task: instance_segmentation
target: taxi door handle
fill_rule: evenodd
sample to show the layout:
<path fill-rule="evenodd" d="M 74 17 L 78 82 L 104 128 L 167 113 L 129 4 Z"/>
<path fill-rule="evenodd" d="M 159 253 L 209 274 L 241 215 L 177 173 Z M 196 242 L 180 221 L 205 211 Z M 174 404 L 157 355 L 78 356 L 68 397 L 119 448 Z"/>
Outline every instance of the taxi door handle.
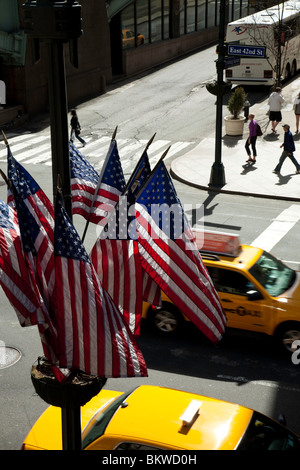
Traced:
<path fill-rule="evenodd" d="M 232 302 L 232 300 L 226 298 L 224 299 L 219 299 L 223 302 Z"/>

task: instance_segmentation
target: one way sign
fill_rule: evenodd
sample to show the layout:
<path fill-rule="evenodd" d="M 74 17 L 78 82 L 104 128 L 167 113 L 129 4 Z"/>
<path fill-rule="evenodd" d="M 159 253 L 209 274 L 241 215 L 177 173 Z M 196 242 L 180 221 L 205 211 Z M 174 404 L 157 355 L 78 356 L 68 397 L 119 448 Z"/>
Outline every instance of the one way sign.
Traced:
<path fill-rule="evenodd" d="M 225 57 L 225 68 L 230 68 L 234 66 L 240 65 L 240 57 Z"/>

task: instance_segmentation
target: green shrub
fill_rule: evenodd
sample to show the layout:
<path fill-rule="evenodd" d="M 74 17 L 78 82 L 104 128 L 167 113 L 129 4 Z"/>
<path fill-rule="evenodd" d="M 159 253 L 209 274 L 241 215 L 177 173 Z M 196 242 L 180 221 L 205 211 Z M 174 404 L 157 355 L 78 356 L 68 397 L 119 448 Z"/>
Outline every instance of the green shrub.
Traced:
<path fill-rule="evenodd" d="M 228 108 L 234 119 L 237 119 L 243 109 L 245 101 L 246 101 L 247 95 L 242 87 L 236 87 L 230 97 L 228 101 Z"/>

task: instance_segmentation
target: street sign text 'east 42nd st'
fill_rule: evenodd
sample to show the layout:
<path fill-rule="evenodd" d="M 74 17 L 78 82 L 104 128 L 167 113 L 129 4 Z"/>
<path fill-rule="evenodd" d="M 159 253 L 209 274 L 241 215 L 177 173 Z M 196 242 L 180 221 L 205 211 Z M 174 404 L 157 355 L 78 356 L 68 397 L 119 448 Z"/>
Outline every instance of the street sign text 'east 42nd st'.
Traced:
<path fill-rule="evenodd" d="M 266 49 L 264 46 L 252 46 L 242 45 L 232 44 L 228 44 L 228 50 L 227 55 L 231 56 L 248 57 L 264 58 L 265 57 Z"/>

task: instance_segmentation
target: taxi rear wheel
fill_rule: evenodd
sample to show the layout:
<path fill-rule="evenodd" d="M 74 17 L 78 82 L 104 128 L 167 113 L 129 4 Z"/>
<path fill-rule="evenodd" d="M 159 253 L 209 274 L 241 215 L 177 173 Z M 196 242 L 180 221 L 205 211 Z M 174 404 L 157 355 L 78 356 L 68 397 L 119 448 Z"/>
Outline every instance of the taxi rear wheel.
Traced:
<path fill-rule="evenodd" d="M 177 334 L 183 322 L 183 318 L 179 311 L 171 304 L 163 302 L 162 307 L 152 311 L 150 318 L 152 325 L 159 334 L 166 336 L 173 336 Z"/>
<path fill-rule="evenodd" d="M 289 353 L 293 353 L 297 347 L 293 346 L 294 341 L 300 340 L 300 323 L 296 322 L 290 322 L 280 326 L 280 327 L 277 333 L 277 337 L 279 340 L 282 347 L 285 351 Z"/>

